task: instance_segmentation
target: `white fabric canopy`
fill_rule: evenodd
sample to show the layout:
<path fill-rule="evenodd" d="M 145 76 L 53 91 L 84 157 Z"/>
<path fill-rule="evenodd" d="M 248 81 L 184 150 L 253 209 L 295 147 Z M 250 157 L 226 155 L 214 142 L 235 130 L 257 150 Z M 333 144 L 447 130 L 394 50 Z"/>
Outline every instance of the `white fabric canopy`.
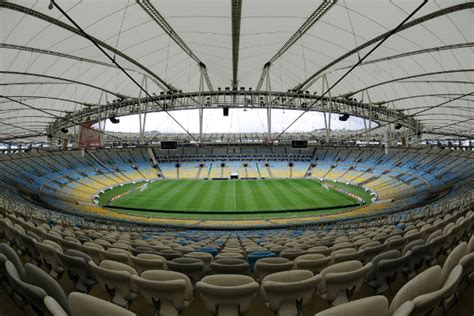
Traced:
<path fill-rule="evenodd" d="M 87 104 L 105 103 L 104 89 L 109 100 L 115 98 L 110 92 L 138 98 L 139 89 L 87 39 L 24 11 L 0 5 L 0 95 L 25 103 L 20 104 L 4 98 L 0 99 L 0 142 L 21 137 L 32 139 L 45 138 L 47 125 L 57 117 L 81 109 Z M 438 16 L 394 34 L 365 60 L 374 62 L 360 65 L 331 91 L 333 97 L 375 86 L 367 90 L 372 102 L 387 102 L 384 106 L 402 110 L 422 121 L 424 130 L 473 139 L 473 95 L 466 95 L 473 91 L 474 74 L 473 43 L 474 20 L 472 6 Z M 272 90 L 285 91 L 298 85 L 340 56 L 395 27 L 422 2 L 417 0 L 387 1 L 366 0 L 362 1 L 339 0 L 293 45 L 271 65 L 270 75 Z M 200 68 L 134 0 L 57 0 L 58 4 L 89 34 L 114 48 L 141 64 L 164 81 L 183 91 L 198 91 Z M 197 57 L 205 64 L 213 87 L 229 87 L 232 80 L 232 55 L 231 0 L 150 0 L 153 5 Z M 239 86 L 256 88 L 263 67 L 319 6 L 322 1 L 306 0 L 242 0 L 238 74 Z M 377 43 L 374 43 L 337 63 L 325 71 L 330 85 L 336 81 Z M 56 8 L 48 9 L 48 1 L 20 0 L 11 2 L 73 26 Z M 428 2 L 410 21 L 446 8 L 462 4 L 471 5 L 470 1 L 433 0 Z M 140 83 L 144 70 L 120 56 L 108 51 Z M 312 93 L 322 94 L 319 81 L 307 89 Z M 158 94 L 161 90 L 156 84 L 148 83 L 148 90 Z M 353 97 L 360 98 L 360 92 Z"/>

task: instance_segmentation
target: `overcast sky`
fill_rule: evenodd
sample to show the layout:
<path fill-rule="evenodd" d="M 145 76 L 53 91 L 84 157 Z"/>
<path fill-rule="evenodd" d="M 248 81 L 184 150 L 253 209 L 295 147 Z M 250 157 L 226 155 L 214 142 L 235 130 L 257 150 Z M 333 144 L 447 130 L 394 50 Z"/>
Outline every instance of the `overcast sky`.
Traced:
<path fill-rule="evenodd" d="M 224 117 L 221 109 L 208 109 L 204 111 L 204 116 L 203 133 L 251 132 L 267 132 L 267 118 L 265 109 L 255 109 L 244 111 L 240 109 L 230 109 L 229 117 Z M 152 113 L 147 115 L 146 126 L 146 131 L 155 131 L 173 133 L 179 133 L 184 131 L 165 113 Z M 318 112 L 307 112 L 288 130 L 292 132 L 306 132 L 318 129 L 324 128 L 324 121 L 323 114 Z M 272 132 L 280 132 L 290 124 L 302 112 L 294 110 L 275 110 L 272 110 Z M 199 133 L 198 110 L 185 110 L 172 112 L 172 115 L 189 131 L 193 133 Z M 139 126 L 138 115 L 120 117 L 120 124 L 111 124 L 109 120 L 106 124 L 106 130 L 110 131 L 131 132 L 139 132 Z M 333 114 L 331 120 L 331 129 L 359 129 L 363 127 L 363 120 L 359 118 L 351 117 L 348 121 L 344 122 L 339 121 L 337 114 Z"/>

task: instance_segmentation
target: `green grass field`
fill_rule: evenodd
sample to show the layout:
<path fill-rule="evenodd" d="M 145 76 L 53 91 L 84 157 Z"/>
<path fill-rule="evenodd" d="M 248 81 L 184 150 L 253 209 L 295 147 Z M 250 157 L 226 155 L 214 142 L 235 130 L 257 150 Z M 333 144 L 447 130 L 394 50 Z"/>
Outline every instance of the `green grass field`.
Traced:
<path fill-rule="evenodd" d="M 330 213 L 341 211 L 358 205 L 358 201 L 342 193 L 322 188 L 320 181 L 313 179 L 282 179 L 248 180 L 177 180 L 165 179 L 149 183 L 148 188 L 142 191 L 138 190 L 111 201 L 111 198 L 142 184 L 131 184 L 109 190 L 100 196 L 99 204 L 123 213 L 146 216 L 158 216 L 184 218 L 262 218 L 281 217 L 282 212 L 287 217 L 288 213 L 301 216 L 315 214 L 315 212 Z M 370 197 L 362 188 L 336 183 L 341 187 L 363 198 L 370 203 Z"/>

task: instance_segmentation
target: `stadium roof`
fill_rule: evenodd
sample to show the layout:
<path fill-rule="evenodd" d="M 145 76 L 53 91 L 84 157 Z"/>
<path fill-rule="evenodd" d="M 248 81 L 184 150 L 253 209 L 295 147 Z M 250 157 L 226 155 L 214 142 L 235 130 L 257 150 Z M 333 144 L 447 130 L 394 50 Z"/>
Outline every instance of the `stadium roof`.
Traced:
<path fill-rule="evenodd" d="M 151 94 L 174 89 L 189 92 L 198 91 L 203 75 L 213 87 L 242 87 L 265 90 L 267 69 L 272 91 L 299 89 L 320 95 L 330 86 L 337 83 L 330 92 L 333 97 L 352 97 L 404 112 L 422 122 L 424 134 L 474 139 L 473 115 L 474 79 L 473 39 L 474 35 L 473 1 L 399 1 L 227 0 L 122 0 L 118 1 L 94 0 L 56 0 L 54 4 L 47 1 L 20 0 L 16 1 L 0 1 L 0 142 L 46 139 L 48 126 L 58 117 L 118 98 L 137 98 L 142 96 L 139 88 L 114 62 L 123 67 L 128 74 Z M 96 45 L 113 57 L 112 62 Z M 322 78 L 328 79 L 326 87 L 322 89 Z M 91 38 L 77 28 L 82 28 Z M 349 70 L 347 76 L 337 82 Z M 398 25 L 409 17 L 403 25 Z"/>

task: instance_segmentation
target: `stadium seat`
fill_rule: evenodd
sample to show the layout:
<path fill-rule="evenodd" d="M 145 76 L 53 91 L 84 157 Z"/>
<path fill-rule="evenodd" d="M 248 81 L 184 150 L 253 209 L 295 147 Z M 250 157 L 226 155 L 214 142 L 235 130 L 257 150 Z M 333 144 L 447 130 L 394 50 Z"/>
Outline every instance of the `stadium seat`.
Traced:
<path fill-rule="evenodd" d="M 176 258 L 179 258 L 183 256 L 183 253 L 178 251 L 172 250 L 162 250 L 158 252 L 157 253 L 157 254 L 163 257 L 167 260 L 172 260 Z"/>
<path fill-rule="evenodd" d="M 275 257 L 275 255 L 273 252 L 267 251 L 256 251 L 258 252 L 253 252 L 248 254 L 247 259 L 249 266 L 250 271 L 253 271 L 256 260 L 257 261 L 260 259 L 264 258 Z"/>
<path fill-rule="evenodd" d="M 407 264 L 402 270 L 407 279 L 413 278 L 419 271 L 422 265 L 429 250 L 430 245 L 425 243 L 423 240 L 415 240 L 406 246 L 403 251 L 404 254 L 409 251 L 411 252 Z"/>
<path fill-rule="evenodd" d="M 444 234 L 441 231 L 439 236 L 434 237 L 428 242 L 430 246 L 429 249 L 428 253 L 426 257 L 426 261 L 428 265 L 432 266 L 438 263 L 438 258 L 443 250 L 444 246 L 444 243 L 447 241 L 448 235 Z"/>
<path fill-rule="evenodd" d="M 345 316 L 343 315 L 360 316 L 374 315 L 381 316 L 389 316 L 388 307 L 388 301 L 386 297 L 378 295 L 380 296 L 373 296 L 364 298 L 340 305 L 331 308 L 315 314 L 315 316 Z"/>
<path fill-rule="evenodd" d="M 342 304 L 350 301 L 353 294 L 359 290 L 362 285 L 363 280 L 366 279 L 368 272 L 372 267 L 372 263 L 367 263 L 364 267 L 360 261 L 346 261 L 329 266 L 321 271 L 322 280 L 318 287 L 318 292 L 321 297 L 333 306 Z"/>
<path fill-rule="evenodd" d="M 313 276 L 313 272 L 306 270 L 293 270 L 289 271 L 286 271 L 274 273 L 265 277 L 261 283 L 261 293 L 268 307 L 277 315 L 302 315 L 303 307 L 309 303 L 317 286 L 321 280 L 321 275 Z"/>
<path fill-rule="evenodd" d="M 136 314 L 128 310 L 106 301 L 100 299 L 93 296 L 80 293 L 76 292 L 72 292 L 68 298 L 69 307 L 71 316 L 81 316 L 85 315 L 90 316 L 100 316 L 104 315 L 125 316 L 135 316 Z"/>
<path fill-rule="evenodd" d="M 160 270 L 149 270 L 142 273 L 141 276 L 133 275 L 131 279 L 132 283 L 138 290 L 140 294 L 144 297 L 146 302 L 154 306 L 156 315 L 174 315 L 181 314 L 184 309 L 190 304 L 193 298 L 193 288 L 190 279 L 185 275 L 179 272 Z"/>
<path fill-rule="evenodd" d="M 97 282 L 96 276 L 89 272 L 89 267 L 88 262 L 93 260 L 88 255 L 81 252 L 77 250 L 71 249 L 67 249 L 65 254 L 59 253 L 57 254 L 62 266 L 66 271 L 70 278 L 73 283 L 73 287 L 77 290 L 84 293 L 88 293 L 91 289 Z"/>
<path fill-rule="evenodd" d="M 22 306 L 26 305 L 27 301 L 24 293 L 24 289 L 27 285 L 21 277 L 20 274 L 13 263 L 8 260 L 0 261 L 4 270 L 3 272 L 7 279 L 8 280 L 9 288 L 8 292 L 15 302 Z"/>
<path fill-rule="evenodd" d="M 419 274 L 404 285 L 397 293 L 390 304 L 389 311 L 393 316 L 399 309 L 403 311 L 408 315 L 412 313 L 415 315 L 422 315 L 426 314 L 436 306 L 426 306 L 424 301 L 415 301 L 416 298 L 422 295 L 432 293 L 441 288 L 442 284 L 440 275 L 441 271 L 441 266 L 434 266 Z"/>
<path fill-rule="evenodd" d="M 327 246 L 315 246 L 307 249 L 306 253 L 309 254 L 321 254 L 325 256 L 330 256 L 328 255 L 332 252 L 332 248 L 328 248 Z"/>
<path fill-rule="evenodd" d="M 342 248 L 344 249 L 335 250 L 331 255 L 332 259 L 332 263 L 336 263 L 353 260 L 362 261 L 364 257 L 362 249 L 358 251 L 354 248 Z"/>
<path fill-rule="evenodd" d="M 194 285 L 198 281 L 204 276 L 207 271 L 204 262 L 200 259 L 189 257 L 179 257 L 181 258 L 176 258 L 167 262 L 167 267 L 168 265 L 169 270 L 179 272 L 184 274 L 188 276 Z"/>
<path fill-rule="evenodd" d="M 205 305 L 208 311 L 214 315 L 231 316 L 239 316 L 249 311 L 252 302 L 260 286 L 251 277 L 240 275 L 226 274 L 228 275 L 215 275 L 207 276 L 196 284 L 196 289 L 200 294 Z"/>
<path fill-rule="evenodd" d="M 166 268 L 166 259 L 163 257 L 156 254 L 146 253 L 141 253 L 137 255 L 130 257 L 130 261 L 138 273 L 140 274 L 148 270 L 161 270 Z"/>
<path fill-rule="evenodd" d="M 137 245 L 133 247 L 132 247 L 130 251 L 133 256 L 137 256 L 137 255 L 146 253 L 151 254 L 153 254 L 155 251 L 152 247 L 144 245 Z"/>
<path fill-rule="evenodd" d="M 411 255 L 411 251 L 406 252 L 403 256 L 398 250 L 387 251 L 387 253 L 394 251 L 398 252 L 392 257 L 378 258 L 378 256 L 376 257 L 378 260 L 376 267 L 376 272 L 375 279 L 371 282 L 369 284 L 375 291 L 378 294 L 384 293 L 386 291 L 391 289 L 391 285 L 394 281 L 399 272 L 402 272 L 403 268 L 405 268 L 409 261 Z M 375 258 L 374 259 L 372 262 L 374 262 Z"/>
<path fill-rule="evenodd" d="M 243 254 L 236 252 L 222 252 L 217 255 L 216 255 L 215 259 L 232 259 L 230 258 L 239 259 L 243 259 L 245 258 Z"/>
<path fill-rule="evenodd" d="M 360 246 L 358 250 L 363 252 L 363 262 L 366 263 L 371 261 L 374 256 L 382 252 L 386 249 L 387 245 L 383 244 L 378 241 L 372 241 Z"/>
<path fill-rule="evenodd" d="M 130 265 L 130 252 L 126 250 L 119 248 L 110 247 L 106 250 L 101 252 L 101 261 L 106 260 L 114 261 L 122 263 L 128 265 Z"/>
<path fill-rule="evenodd" d="M 285 249 L 280 252 L 279 256 L 293 261 L 297 257 L 302 255 L 305 254 L 305 251 L 300 249 L 295 249 L 291 248 L 289 249 Z"/>
<path fill-rule="evenodd" d="M 5 243 L 1 243 L 0 246 L 0 253 L 5 257 L 0 262 L 2 264 L 0 267 L 0 273 L 4 274 L 4 265 L 3 265 L 6 260 L 10 261 L 14 266 L 19 275 L 21 280 L 23 280 L 25 276 L 25 273 L 23 265 L 19 257 L 15 251 L 7 244 Z"/>
<path fill-rule="evenodd" d="M 42 240 L 44 241 L 35 243 L 38 250 L 43 263 L 48 269 L 50 275 L 56 279 L 60 279 L 64 271 L 59 260 L 58 261 L 57 253 L 62 253 L 63 251 L 60 245 L 53 241 L 49 240 Z"/>
<path fill-rule="evenodd" d="M 203 247 L 196 250 L 199 252 L 204 252 L 212 254 L 214 258 L 218 253 L 219 252 L 218 248 L 208 247 Z"/>
<path fill-rule="evenodd" d="M 195 251 L 197 252 L 192 252 L 185 254 L 185 257 L 193 258 L 198 259 L 204 262 L 204 271 L 206 272 L 208 271 L 210 267 L 210 263 L 212 262 L 214 258 L 212 255 L 212 254 L 204 252 L 199 252 Z"/>
<path fill-rule="evenodd" d="M 440 276 L 442 281 L 444 283 L 448 276 L 456 265 L 458 265 L 461 259 L 466 253 L 467 248 L 467 244 L 466 242 L 462 242 L 455 248 L 453 250 L 446 259 L 442 267 L 441 274 Z"/>
<path fill-rule="evenodd" d="M 67 297 L 64 291 L 54 278 L 39 268 L 29 263 L 25 264 L 25 283 L 19 283 L 24 286 L 22 290 L 27 300 L 35 311 L 44 314 L 42 315 L 64 316 L 68 315 L 69 309 Z"/>
<path fill-rule="evenodd" d="M 103 250 L 104 252 L 104 247 L 100 245 L 93 242 L 85 242 L 82 246 L 76 245 L 77 249 L 82 252 L 90 256 L 94 262 L 98 265 L 102 259 L 101 260 L 102 256 L 101 254 Z"/>
<path fill-rule="evenodd" d="M 137 275 L 136 270 L 125 264 L 118 262 L 107 260 L 103 260 L 98 267 L 93 261 L 89 262 L 90 269 L 96 276 L 102 288 L 107 291 L 110 301 L 120 306 L 127 308 L 137 297 L 136 289 L 131 286 L 131 276 Z"/>
<path fill-rule="evenodd" d="M 248 262 L 242 259 L 217 259 L 210 263 L 211 271 L 215 274 L 244 274 L 248 273 L 249 267 Z"/>
<path fill-rule="evenodd" d="M 311 253 L 309 254 L 301 255 L 295 259 L 294 263 L 295 269 L 304 269 L 309 270 L 316 274 L 320 273 L 324 268 L 328 266 L 332 258 L 330 257 L 325 257 L 323 254 Z"/>
<path fill-rule="evenodd" d="M 266 258 L 262 258 L 256 261 L 254 271 L 255 277 L 256 275 L 257 280 L 262 280 L 268 275 L 273 273 L 291 270 L 293 267 L 294 263 L 288 259 L 280 257 L 268 257 Z"/>
<path fill-rule="evenodd" d="M 37 236 L 35 237 L 36 234 L 32 232 L 28 231 L 27 232 L 26 234 L 21 234 L 21 238 L 23 239 L 23 243 L 25 247 L 25 252 L 26 254 L 29 258 L 31 263 L 38 265 L 40 264 L 41 260 L 40 254 L 35 244 L 35 242 L 42 240 Z"/>
<path fill-rule="evenodd" d="M 474 252 L 469 252 L 471 253 L 467 253 L 464 257 L 463 256 L 459 262 L 459 263 L 463 268 L 463 273 L 462 280 L 466 280 L 468 284 L 471 284 L 474 270 Z"/>

